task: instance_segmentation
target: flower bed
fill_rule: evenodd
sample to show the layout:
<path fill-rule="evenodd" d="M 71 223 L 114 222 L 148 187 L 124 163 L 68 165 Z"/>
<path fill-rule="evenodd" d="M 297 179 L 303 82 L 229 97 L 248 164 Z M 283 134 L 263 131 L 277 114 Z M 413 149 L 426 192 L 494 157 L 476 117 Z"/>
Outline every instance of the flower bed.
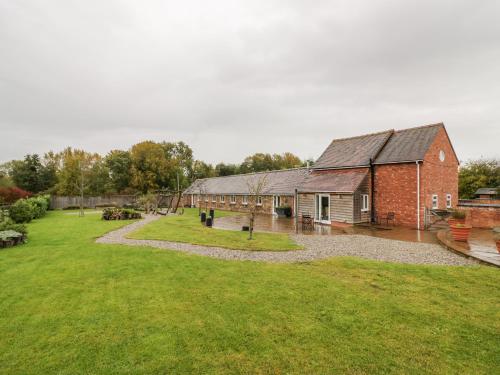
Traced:
<path fill-rule="evenodd" d="M 120 208 L 106 208 L 103 210 L 102 219 L 105 220 L 124 220 L 139 219 L 142 217 L 140 213 L 132 209 Z"/>
<path fill-rule="evenodd" d="M 24 243 L 26 238 L 25 234 L 12 230 L 3 230 L 5 231 L 0 231 L 0 248 L 4 248 L 18 245 Z"/>

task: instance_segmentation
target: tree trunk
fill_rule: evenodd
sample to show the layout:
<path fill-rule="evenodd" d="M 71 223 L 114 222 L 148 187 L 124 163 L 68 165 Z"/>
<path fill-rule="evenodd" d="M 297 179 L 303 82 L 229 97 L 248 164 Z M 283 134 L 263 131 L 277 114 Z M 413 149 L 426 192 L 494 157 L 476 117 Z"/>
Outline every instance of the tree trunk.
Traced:
<path fill-rule="evenodd" d="M 253 238 L 253 234 L 254 224 L 255 214 L 253 211 L 250 216 L 249 229 L 249 238 L 247 239 L 252 240 Z"/>

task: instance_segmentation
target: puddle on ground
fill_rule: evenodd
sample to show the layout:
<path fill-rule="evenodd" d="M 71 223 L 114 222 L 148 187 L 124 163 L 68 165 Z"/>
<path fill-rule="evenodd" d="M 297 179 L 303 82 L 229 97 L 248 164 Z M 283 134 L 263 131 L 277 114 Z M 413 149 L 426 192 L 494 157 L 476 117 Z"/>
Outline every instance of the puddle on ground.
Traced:
<path fill-rule="evenodd" d="M 309 235 L 328 235 L 351 234 L 357 234 L 389 239 L 413 242 L 420 242 L 438 244 L 436 237 L 435 232 L 429 231 L 418 231 L 413 229 L 401 227 L 391 227 L 388 229 L 383 229 L 367 226 L 351 226 L 344 228 L 338 228 L 327 225 L 320 225 L 316 224 L 313 231 L 310 230 L 302 231 L 301 223 L 299 223 L 299 233 Z M 295 233 L 295 221 L 291 218 L 281 218 L 269 215 L 257 215 L 255 223 L 255 231 L 267 232 Z M 248 215 L 243 214 L 240 216 L 230 216 L 222 218 L 217 218 L 217 213 L 215 218 L 214 227 L 220 229 L 241 230 L 242 226 L 248 225 L 249 219 Z"/>

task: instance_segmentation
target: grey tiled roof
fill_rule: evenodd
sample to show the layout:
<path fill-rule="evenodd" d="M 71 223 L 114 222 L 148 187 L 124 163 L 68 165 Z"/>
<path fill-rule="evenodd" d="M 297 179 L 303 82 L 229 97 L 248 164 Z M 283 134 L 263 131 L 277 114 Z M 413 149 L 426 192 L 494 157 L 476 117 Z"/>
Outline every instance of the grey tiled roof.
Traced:
<path fill-rule="evenodd" d="M 441 123 L 429 125 L 396 131 L 395 131 L 376 159 L 375 164 L 395 163 L 400 162 L 423 160 L 426 153 L 440 129 L 445 125 Z"/>
<path fill-rule="evenodd" d="M 479 188 L 475 193 L 475 195 L 497 195 L 497 189 L 495 188 Z M 500 187 L 498 188 L 499 190 L 500 188 Z"/>
<path fill-rule="evenodd" d="M 229 176 L 211 178 L 196 180 L 189 188 L 185 190 L 184 194 L 215 194 L 228 195 L 232 194 L 239 195 L 246 195 L 250 194 L 248 183 L 253 184 L 264 176 L 266 176 L 266 185 L 263 193 L 267 195 L 271 194 L 292 195 L 295 193 L 295 189 L 305 180 L 309 172 L 307 168 L 297 168 L 295 169 L 281 170 Z"/>
<path fill-rule="evenodd" d="M 364 135 L 350 138 L 334 139 L 328 147 L 316 162 L 313 167 L 318 169 L 327 168 L 340 168 L 345 167 L 368 166 L 370 162 L 370 159 L 374 159 L 393 132 L 392 130 L 382 132 Z"/>
<path fill-rule="evenodd" d="M 326 173 L 317 174 L 313 173 L 308 176 L 306 180 L 298 189 L 299 192 L 347 192 L 345 193 L 355 192 L 363 180 L 368 175 L 368 170 L 365 171 L 353 170 L 348 172 Z"/>

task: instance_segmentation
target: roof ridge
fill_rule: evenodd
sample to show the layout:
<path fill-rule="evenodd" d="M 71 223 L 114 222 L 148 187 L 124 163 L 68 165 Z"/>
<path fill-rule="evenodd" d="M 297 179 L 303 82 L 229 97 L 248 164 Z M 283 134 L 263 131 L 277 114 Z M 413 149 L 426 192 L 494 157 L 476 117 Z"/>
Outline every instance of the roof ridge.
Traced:
<path fill-rule="evenodd" d="M 280 169 L 268 171 L 264 171 L 252 172 L 236 174 L 223 176 L 219 176 L 207 177 L 200 179 L 194 180 L 197 181 L 202 181 L 217 178 L 224 178 L 241 176 L 245 176 L 261 174 L 268 173 L 276 173 L 289 171 L 298 170 L 306 170 L 309 168 L 305 167 L 296 167 L 294 168 Z"/>
<path fill-rule="evenodd" d="M 439 122 L 439 123 L 428 124 L 414 127 L 407 128 L 395 130 L 395 133 L 412 130 L 425 128 L 432 127 L 440 126 L 444 126 L 444 124 L 443 122 Z"/>
<path fill-rule="evenodd" d="M 334 142 L 339 141 L 354 139 L 359 138 L 376 135 L 380 135 L 386 133 L 390 133 L 396 131 L 393 129 L 390 129 L 386 130 L 377 132 L 369 133 L 361 135 L 349 137 L 339 138 L 333 139 L 330 144 Z"/>

